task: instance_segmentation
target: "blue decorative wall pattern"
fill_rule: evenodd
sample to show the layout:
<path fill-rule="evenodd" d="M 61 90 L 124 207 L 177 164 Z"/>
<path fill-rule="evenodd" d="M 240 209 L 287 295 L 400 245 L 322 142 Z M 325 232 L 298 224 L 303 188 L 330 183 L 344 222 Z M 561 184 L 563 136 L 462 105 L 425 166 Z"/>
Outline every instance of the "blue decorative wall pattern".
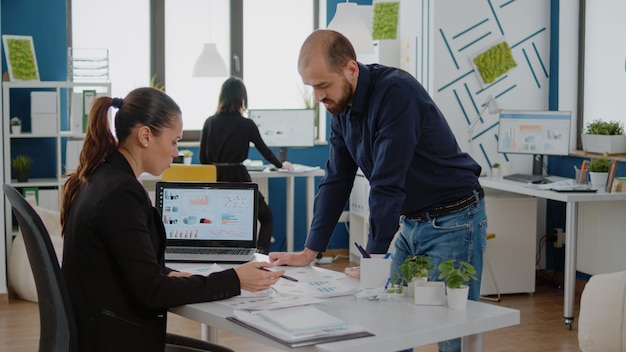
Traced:
<path fill-rule="evenodd" d="M 470 138 L 469 126 L 477 118 L 489 95 L 493 96 L 501 109 L 546 110 L 548 101 L 550 10 L 549 2 L 538 0 L 474 0 L 468 1 L 448 0 L 424 1 L 415 6 L 420 8 L 418 16 L 422 20 L 415 32 L 417 37 L 412 39 L 410 30 L 404 39 L 405 45 L 413 42 L 415 51 L 407 50 L 412 57 L 408 66 L 413 64 L 418 77 L 433 96 L 447 119 L 462 149 L 471 153 L 488 174 L 494 162 L 512 161 L 515 172 L 530 172 L 532 160 L 528 155 L 506 155 L 497 153 L 497 134 L 498 116 L 487 112 L 476 122 Z M 502 41 L 507 41 L 517 66 L 499 77 L 491 83 L 484 85 L 471 61 L 475 56 Z"/>

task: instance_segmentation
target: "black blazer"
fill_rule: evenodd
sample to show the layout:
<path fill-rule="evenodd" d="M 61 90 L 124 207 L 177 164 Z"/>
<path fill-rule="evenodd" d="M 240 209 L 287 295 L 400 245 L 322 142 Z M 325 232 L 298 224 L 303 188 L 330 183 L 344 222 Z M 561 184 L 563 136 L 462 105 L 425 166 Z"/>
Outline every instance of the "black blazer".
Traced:
<path fill-rule="evenodd" d="M 240 294 L 240 284 L 235 271 L 231 269 L 205 277 L 176 278 L 166 277 L 169 271 L 164 262 L 165 232 L 158 212 L 152 205 L 146 192 L 134 175 L 130 166 L 124 157 L 116 151 L 100 165 L 87 184 L 81 188 L 71 207 L 64 235 L 63 270 L 76 317 L 80 351 L 163 351 L 165 344 L 167 308 L 184 304 L 223 299 Z"/>

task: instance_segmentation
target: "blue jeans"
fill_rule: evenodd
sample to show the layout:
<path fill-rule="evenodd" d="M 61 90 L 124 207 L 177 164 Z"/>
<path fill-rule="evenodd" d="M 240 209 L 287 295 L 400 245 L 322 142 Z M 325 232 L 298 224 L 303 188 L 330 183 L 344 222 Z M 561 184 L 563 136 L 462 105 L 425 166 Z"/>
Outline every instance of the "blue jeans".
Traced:
<path fill-rule="evenodd" d="M 408 255 L 429 255 L 435 268 L 429 272 L 431 281 L 438 281 L 439 272 L 437 268 L 440 262 L 452 259 L 468 262 L 474 266 L 478 280 L 472 280 L 468 283 L 469 289 L 469 300 L 479 301 L 480 297 L 480 288 L 483 264 L 483 255 L 486 248 L 487 219 L 484 199 L 481 199 L 467 209 L 455 213 L 433 218 L 427 215 L 426 220 L 416 221 L 402 216 L 400 220 L 401 229 L 395 243 L 395 250 L 391 267 L 391 278 L 398 271 L 400 266 Z M 443 352 L 461 351 L 461 339 L 439 342 L 439 350 Z"/>

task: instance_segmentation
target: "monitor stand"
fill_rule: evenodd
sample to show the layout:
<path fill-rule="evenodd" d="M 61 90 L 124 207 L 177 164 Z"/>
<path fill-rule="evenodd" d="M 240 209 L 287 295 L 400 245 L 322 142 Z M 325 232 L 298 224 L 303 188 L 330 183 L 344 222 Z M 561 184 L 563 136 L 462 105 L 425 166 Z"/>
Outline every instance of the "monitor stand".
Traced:
<path fill-rule="evenodd" d="M 535 154 L 533 157 L 532 175 L 524 174 L 514 174 L 503 176 L 503 179 L 515 181 L 520 182 L 538 184 L 547 184 L 553 182 L 543 176 L 543 155 L 539 155 Z"/>
<path fill-rule="evenodd" d="M 282 162 L 288 161 L 288 151 L 286 147 L 279 147 L 278 150 L 278 159 Z"/>

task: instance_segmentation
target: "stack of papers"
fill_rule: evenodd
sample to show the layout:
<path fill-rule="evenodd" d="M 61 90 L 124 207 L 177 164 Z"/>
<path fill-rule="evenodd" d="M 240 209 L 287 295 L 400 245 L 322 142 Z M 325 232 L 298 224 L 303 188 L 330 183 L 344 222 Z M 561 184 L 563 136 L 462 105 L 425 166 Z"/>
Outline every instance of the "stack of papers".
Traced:
<path fill-rule="evenodd" d="M 359 327 L 351 327 L 344 321 L 312 306 L 302 306 L 266 311 L 262 311 L 255 314 L 242 310 L 234 310 L 234 316 L 227 319 L 257 332 L 265 336 L 292 348 L 361 337 L 374 336 Z"/>

